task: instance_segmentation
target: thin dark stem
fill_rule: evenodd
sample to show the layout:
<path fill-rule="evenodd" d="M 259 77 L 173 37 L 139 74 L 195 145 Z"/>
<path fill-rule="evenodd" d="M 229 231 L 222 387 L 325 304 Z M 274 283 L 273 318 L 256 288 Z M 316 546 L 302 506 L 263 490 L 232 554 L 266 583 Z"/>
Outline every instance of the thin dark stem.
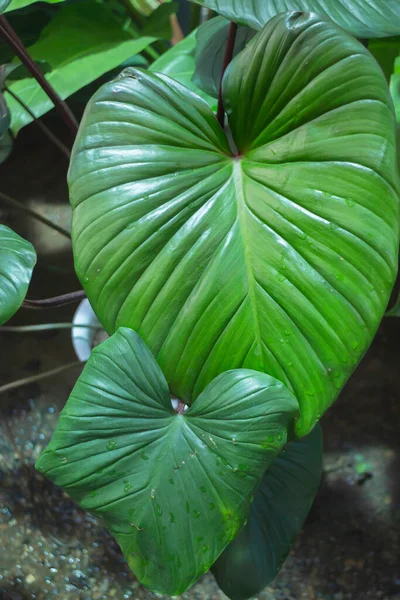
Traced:
<path fill-rule="evenodd" d="M 0 35 L 15 53 L 31 74 L 36 80 L 51 100 L 55 107 L 75 138 L 78 130 L 78 124 L 73 114 L 65 102 L 62 100 L 54 89 L 45 78 L 33 60 L 17 35 L 6 19 L 4 15 L 0 15 Z"/>
<path fill-rule="evenodd" d="M 83 324 L 77 324 L 70 322 L 60 322 L 56 323 L 49 323 L 33 325 L 19 326 L 0 326 L 0 333 L 25 333 L 46 331 L 50 330 L 82 328 L 97 330 L 102 329 L 101 325 Z"/>
<path fill-rule="evenodd" d="M 30 376 L 8 383 L 4 385 L 0 386 L 0 395 L 11 390 L 34 382 L 42 380 L 60 373 L 66 370 L 80 366 L 82 368 L 82 361 L 75 361 L 53 369 L 40 373 L 36 375 Z"/>
<path fill-rule="evenodd" d="M 225 52 L 219 88 L 218 101 L 217 113 L 216 117 L 221 126 L 224 127 L 224 117 L 225 113 L 224 108 L 222 94 L 222 82 L 225 71 L 232 59 L 233 55 L 236 36 L 237 30 L 237 23 L 231 22 L 230 24 L 227 42 Z"/>
<path fill-rule="evenodd" d="M 77 290 L 79 291 L 72 292 L 58 296 L 39 300 L 35 300 L 25 299 L 22 305 L 23 308 L 36 309 L 51 308 L 60 307 L 65 305 L 74 303 L 79 301 L 86 297 L 84 290 Z"/>
<path fill-rule="evenodd" d="M 35 115 L 27 105 L 5 84 L 4 86 L 4 90 L 13 97 L 18 104 L 29 114 L 37 125 L 50 140 L 57 146 L 67 159 L 69 159 L 71 155 L 70 151 L 56 135 L 37 117 Z"/>
<path fill-rule="evenodd" d="M 0 191 L 0 200 L 4 201 L 13 207 L 24 212 L 33 218 L 39 221 L 58 232 L 69 239 L 71 239 L 71 236 L 69 232 L 33 210 L 25 205 L 25 204 L 7 195 Z"/>

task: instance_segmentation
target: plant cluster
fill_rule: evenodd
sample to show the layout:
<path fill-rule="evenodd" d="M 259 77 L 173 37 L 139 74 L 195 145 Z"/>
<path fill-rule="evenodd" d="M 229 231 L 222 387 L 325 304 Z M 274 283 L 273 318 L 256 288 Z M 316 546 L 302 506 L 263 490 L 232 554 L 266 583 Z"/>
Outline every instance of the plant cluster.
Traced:
<path fill-rule="evenodd" d="M 62 412 L 52 439 L 35 467 L 68 493 L 85 509 L 102 518 L 118 542 L 133 573 L 150 589 L 171 595 L 181 594 L 210 568 L 222 590 L 233 600 L 248 598 L 262 590 L 277 574 L 304 522 L 320 483 L 322 453 L 321 415 L 331 406 L 370 344 L 386 309 L 397 276 L 400 185 L 396 145 L 400 76 L 400 3 L 396 0 L 202 0 L 213 16 L 151 63 L 129 67 L 97 89 L 86 107 L 72 151 L 68 177 L 72 215 L 72 240 L 76 271 L 85 293 L 110 338 L 92 352 Z M 64 98 L 85 85 L 147 48 L 163 35 L 150 35 L 150 23 L 142 20 L 134 37 L 131 17 L 121 39 L 121 16 L 113 4 L 64 4 L 29 53 L 34 80 L 23 70 L 13 83 L 3 76 L 6 137 L 13 133 L 32 118 L 14 96 L 19 97 L 38 118 L 55 104 L 71 126 Z M 0 230 L 0 324 L 9 319 L 23 303 L 36 258 L 32 245 L 3 225 Z M 88 31 L 65 67 L 66 35 L 83 20 Z M 142 14 L 168 16 L 177 9 L 138 4 Z M 60 44 L 54 62 L 47 61 L 46 44 Z M 41 88 L 41 78 L 54 85 L 60 101 Z M 96 60 L 82 46 L 97 47 Z M 400 301 L 387 314 L 399 314 Z"/>

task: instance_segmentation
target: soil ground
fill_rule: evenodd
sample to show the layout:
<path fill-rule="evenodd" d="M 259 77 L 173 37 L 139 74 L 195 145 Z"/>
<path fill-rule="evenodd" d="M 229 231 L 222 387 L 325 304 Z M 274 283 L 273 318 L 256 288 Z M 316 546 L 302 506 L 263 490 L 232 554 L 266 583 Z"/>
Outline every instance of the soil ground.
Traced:
<path fill-rule="evenodd" d="M 325 471 L 320 490 L 306 524 L 281 572 L 276 579 L 258 598 L 265 600 L 400 600 L 400 435 L 400 378 L 399 357 L 400 319 L 386 318 L 382 324 L 371 348 L 334 405 L 323 418 Z M 59 414 L 80 371 L 78 367 L 50 379 L 22 387 L 0 397 L 0 600 L 50 600 L 108 600 L 164 598 L 141 587 L 127 567 L 116 543 L 94 518 L 81 511 L 69 497 L 33 470 L 35 460 L 50 438 Z M 32 124 L 19 136 L 13 156 L 0 168 L 0 190 L 34 207 L 59 223 L 68 226 L 70 216 L 65 181 L 66 161 L 38 135 Z M 74 275 L 69 241 L 57 233 L 8 208 L 0 199 L 0 222 L 5 222 L 32 241 L 38 249 L 39 259 L 29 293 L 32 299 L 79 289 L 79 284 Z M 0 333 L 0 384 L 27 376 L 76 360 L 70 341 L 70 332 L 66 330 L 24 334 Z M 74 306 L 50 311 L 20 311 L 11 324 L 21 324 L 71 320 Z M 186 600 L 221 600 L 225 597 L 218 589 L 211 575 L 207 574 L 190 590 L 181 597 Z"/>

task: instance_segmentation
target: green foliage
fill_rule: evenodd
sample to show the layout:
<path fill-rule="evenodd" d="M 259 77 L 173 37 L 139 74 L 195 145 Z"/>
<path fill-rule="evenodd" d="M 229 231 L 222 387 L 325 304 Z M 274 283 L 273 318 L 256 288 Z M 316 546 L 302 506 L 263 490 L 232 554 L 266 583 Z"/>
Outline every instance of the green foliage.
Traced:
<path fill-rule="evenodd" d="M 151 589 L 174 595 L 182 593 L 211 565 L 244 524 L 254 492 L 265 470 L 285 444 L 298 412 L 298 402 L 284 385 L 267 375 L 248 370 L 228 371 L 212 381 L 185 414 L 173 412 L 167 383 L 152 354 L 134 331 L 123 327 L 92 353 L 62 413 L 52 441 L 39 459 L 36 467 L 58 485 L 63 487 L 81 506 L 101 517 L 118 541 L 130 566 L 140 581 Z"/>
<path fill-rule="evenodd" d="M 0 134 L 0 165 L 7 159 L 10 154 L 12 150 L 13 144 L 13 139 L 9 131 L 7 130 L 2 134 Z M 3 112 L 4 111 L 4 107 L 2 99 L 0 99 L 0 120 Z"/>
<path fill-rule="evenodd" d="M 387 312 L 385 316 L 392 317 L 400 317 L 400 293 L 399 295 L 394 306 Z"/>
<path fill-rule="evenodd" d="M 62 7 L 47 27 L 43 30 L 39 39 L 29 49 L 29 53 L 35 61 L 45 61 L 51 66 L 51 71 L 46 77 L 63 100 L 104 73 L 120 65 L 123 61 L 140 52 L 156 39 L 152 37 L 142 37 L 135 39 L 124 30 L 105 5 L 92 2 L 87 3 L 66 5 Z M 10 89 L 27 104 L 37 117 L 43 115 L 53 107 L 52 103 L 36 81 L 32 77 L 10 83 Z M 15 135 L 24 126 L 32 121 L 32 117 L 10 96 L 6 95 L 12 117 L 11 128 Z"/>
<path fill-rule="evenodd" d="M 21 305 L 25 297 L 30 281 L 33 268 L 36 262 L 36 254 L 32 244 L 21 237 L 13 231 L 4 225 L 0 225 L 0 325 L 4 324 L 7 320 L 11 318 Z"/>
<path fill-rule="evenodd" d="M 195 92 L 207 102 L 214 111 L 217 106 L 216 100 L 200 89 L 192 80 L 195 72 L 195 60 L 196 38 L 196 32 L 193 32 L 176 45 L 171 48 L 154 62 L 150 68 L 151 71 L 161 73 L 170 77 Z"/>
<path fill-rule="evenodd" d="M 273 580 L 287 556 L 299 531 L 309 511 L 319 486 L 322 470 L 322 430 L 318 424 L 309 435 L 297 441 L 291 442 L 273 462 L 264 475 L 250 508 L 249 516 L 245 526 L 228 546 L 213 566 L 212 571 L 221 589 L 233 600 L 244 600 L 254 596 Z"/>
<path fill-rule="evenodd" d="M 128 68 L 96 92 L 85 111 L 68 175 L 73 213 L 73 250 L 76 270 L 95 312 L 112 337 L 93 351 L 63 411 L 53 439 L 41 455 L 36 467 L 86 509 L 103 518 L 140 581 L 158 593 L 181 594 L 211 567 L 221 589 L 233 600 L 244 600 L 260 592 L 275 576 L 301 528 L 321 480 L 322 434 L 316 422 L 335 399 L 372 340 L 390 295 L 398 264 L 400 182 L 397 170 L 395 113 L 386 80 L 400 120 L 400 3 L 397 0 L 197 0 L 221 14 L 160 56 L 148 70 Z M 149 47 L 156 39 L 170 39 L 170 17 L 178 5 L 155 0 L 67 3 L 39 8 L 29 0 L 0 0 L 0 11 L 10 11 L 10 21 L 21 16 L 17 29 L 51 84 L 63 99 L 79 91 L 84 95 L 126 64 L 145 66 L 157 53 Z M 12 64 L 0 66 L 0 163 L 10 152 L 12 136 L 32 119 L 6 91 L 3 82 L 39 117 L 53 107 L 48 97 L 15 58 Z M 10 318 L 24 300 L 36 258 L 34 248 L 8 228 L 0 225 L 0 325 Z M 232 60 L 221 80 L 230 19 L 238 22 Z M 220 93 L 226 116 L 223 128 L 214 115 Z M 178 415 L 172 408 L 171 393 L 190 406 Z M 347 33 L 370 39 L 368 50 Z M 9 63 L 14 58 L 1 49 L 0 62 Z M 399 301 L 388 314 L 399 315 Z"/>
<path fill-rule="evenodd" d="M 10 12 L 5 15 L 8 22 L 17 33 L 25 47 L 31 46 L 40 37 L 40 33 L 53 17 L 54 13 L 57 8 L 53 5 L 41 1 L 40 3 L 31 5 L 24 9 Z M 0 42 L 0 66 L 16 60 L 14 53 L 8 44 Z"/>
<path fill-rule="evenodd" d="M 392 99 L 394 104 L 397 122 L 400 126 L 400 48 L 398 54 L 395 60 L 391 78 L 390 79 L 390 88 Z"/>
<path fill-rule="evenodd" d="M 132 69 L 98 91 L 89 105 L 72 156 L 69 180 L 73 217 L 73 243 L 77 273 L 96 313 L 110 334 L 122 325 L 136 329 L 155 354 L 173 393 L 190 405 L 212 379 L 228 369 L 243 367 L 268 373 L 292 389 L 301 407 L 297 435 L 306 435 L 335 398 L 372 340 L 388 300 L 397 269 L 399 184 L 396 163 L 393 109 L 384 76 L 366 49 L 333 24 L 314 16 L 294 14 L 279 15 L 233 60 L 224 77 L 223 96 L 239 157 L 232 154 L 226 137 L 206 103 L 171 79 Z"/>
<path fill-rule="evenodd" d="M 248 0 L 244 1 L 230 0 L 192 0 L 213 10 L 230 20 L 249 26 L 255 29 L 260 29 L 271 19 L 278 14 L 287 11 L 306 11 L 330 18 L 342 28 L 358 38 L 370 38 L 400 35 L 400 2 L 396 0 L 358 0 Z"/>
<path fill-rule="evenodd" d="M 387 81 L 389 84 L 394 71 L 395 59 L 400 55 L 400 36 L 390 38 L 371 40 L 368 45 L 369 50 L 377 61 L 384 72 Z"/>
<path fill-rule="evenodd" d="M 12 0 L 0 0 L 0 14 L 4 13 L 9 5 L 11 1 Z"/>
<path fill-rule="evenodd" d="M 5 0 L 0 0 L 0 12 L 8 12 L 18 10 L 34 4 L 39 1 L 39 0 Z M 46 2 L 50 4 L 55 4 L 65 1 L 63 0 L 40 0 L 41 1 Z M 2 2 L 4 6 L 2 8 Z"/>
<path fill-rule="evenodd" d="M 198 87 L 206 92 L 213 97 L 217 98 L 221 79 L 225 50 L 228 37 L 229 21 L 222 17 L 216 17 L 202 24 L 198 29 L 196 35 L 196 50 L 195 57 L 196 69 L 193 77 L 193 81 Z M 236 35 L 233 55 L 236 56 L 256 34 L 254 30 L 244 26 L 239 26 Z"/>
<path fill-rule="evenodd" d="M 129 0 L 130 5 L 138 12 L 144 16 L 149 16 L 160 7 L 161 0 Z M 170 0 L 163 0 L 163 4 L 168 4 Z"/>
<path fill-rule="evenodd" d="M 0 89 L 4 90 L 4 85 L 6 81 L 15 81 L 23 79 L 30 77 L 30 73 L 26 67 L 23 64 L 16 62 L 10 63 L 0 66 Z M 50 66 L 46 61 L 36 61 L 36 65 L 43 74 L 48 73 L 52 70 Z"/>
<path fill-rule="evenodd" d="M 162 39 L 171 39 L 171 31 L 170 16 L 176 12 L 178 8 L 178 2 L 163 2 L 146 20 L 141 32 L 143 36 L 151 36 Z"/>

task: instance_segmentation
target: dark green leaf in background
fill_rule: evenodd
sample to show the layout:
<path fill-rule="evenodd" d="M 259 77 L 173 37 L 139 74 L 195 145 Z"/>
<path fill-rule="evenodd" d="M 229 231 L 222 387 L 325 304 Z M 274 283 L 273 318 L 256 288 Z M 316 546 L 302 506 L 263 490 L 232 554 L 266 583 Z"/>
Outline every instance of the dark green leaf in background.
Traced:
<path fill-rule="evenodd" d="M 223 95 L 239 157 L 232 156 L 226 137 L 205 101 L 169 78 L 138 70 L 129 71 L 97 92 L 87 108 L 73 153 L 69 176 L 70 194 L 73 211 L 73 242 L 77 272 L 93 307 L 109 334 L 122 325 L 137 330 L 156 356 L 173 394 L 190 405 L 212 379 L 228 369 L 244 367 L 266 372 L 292 389 L 300 404 L 301 416 L 296 429 L 300 436 L 308 433 L 337 395 L 369 345 L 385 310 L 397 270 L 399 204 L 393 107 L 383 73 L 366 48 L 330 22 L 296 13 L 277 17 L 233 60 L 224 77 Z"/>
<path fill-rule="evenodd" d="M 215 98 L 217 98 L 222 71 L 225 51 L 228 37 L 229 21 L 222 17 L 216 17 L 202 24 L 198 29 L 196 35 L 196 52 L 195 56 L 196 66 L 193 81 L 199 88 Z M 254 30 L 244 26 L 239 26 L 237 30 L 233 56 L 236 56 L 256 34 Z"/>
<path fill-rule="evenodd" d="M 287 11 L 306 11 L 330 18 L 342 28 L 358 38 L 370 38 L 400 35 L 400 0 L 197 0 L 197 3 L 215 11 L 228 19 L 259 30 L 271 19 L 278 14 Z"/>
<path fill-rule="evenodd" d="M 368 48 L 384 72 L 387 82 L 389 83 L 394 72 L 394 68 L 396 59 L 400 54 L 400 36 L 390 38 L 371 40 L 368 44 Z"/>
<path fill-rule="evenodd" d="M 11 121 L 11 116 L 6 102 L 4 96 L 2 92 L 1 71 L 1 66 L 0 68 L 0 165 L 4 162 L 11 152 L 13 140 L 9 132 L 9 128 Z"/>
<path fill-rule="evenodd" d="M 164 74 L 174 79 L 193 91 L 205 100 L 212 108 L 216 110 L 217 104 L 216 100 L 200 89 L 192 80 L 195 70 L 196 32 L 193 32 L 158 58 L 150 67 L 151 71 Z"/>
<path fill-rule="evenodd" d="M 0 135 L 0 164 L 1 164 L 7 159 L 10 154 L 12 150 L 13 144 L 13 139 L 9 131 L 7 130 L 6 132 Z M 1 112 L 1 107 L 0 110 Z"/>
<path fill-rule="evenodd" d="M 322 470 L 322 429 L 318 424 L 311 433 L 300 440 L 289 443 L 282 452 L 272 463 L 264 475 L 250 508 L 249 516 L 246 525 L 224 551 L 214 565 L 212 571 L 221 589 L 232 600 L 243 600 L 255 596 L 274 579 L 292 547 L 294 540 L 298 534 L 309 511 L 319 486 Z"/>
<path fill-rule="evenodd" d="M 59 95 L 64 99 L 110 70 L 120 65 L 123 61 L 140 52 L 156 39 L 152 37 L 143 37 L 136 39 L 123 30 L 105 5 L 92 2 L 63 6 L 52 21 L 42 32 L 39 40 L 28 49 L 33 59 L 37 61 L 46 61 L 52 69 L 47 78 Z M 43 115 L 53 107 L 52 102 L 34 79 L 29 78 L 10 83 L 10 89 L 27 104 L 37 117 Z M 11 128 L 15 135 L 24 126 L 32 121 L 32 117 L 11 97 L 6 95 L 12 117 Z"/>
<path fill-rule="evenodd" d="M 172 36 L 171 29 L 170 16 L 176 12 L 178 8 L 178 2 L 164 2 L 158 6 L 158 7 L 146 20 L 140 34 L 144 36 L 151 36 L 156 38 L 169 40 Z"/>
<path fill-rule="evenodd" d="M 62 413 L 52 440 L 40 457 L 36 466 L 57 485 L 61 486 L 84 508 L 102 517 L 120 545 L 129 564 L 140 581 L 151 589 L 173 595 L 181 594 L 203 573 L 207 570 L 243 525 L 248 513 L 250 501 L 265 470 L 286 443 L 298 412 L 298 402 L 284 385 L 264 374 L 246 370 L 228 371 L 212 381 L 187 412 L 179 415 L 173 411 L 167 383 L 152 354 L 135 332 L 122 327 L 108 340 L 93 351 Z"/>
<path fill-rule="evenodd" d="M 16 62 L 14 63 L 10 63 L 0 66 L 0 88 L 2 88 L 6 80 L 11 81 L 15 81 L 31 77 L 31 75 L 27 68 L 21 63 Z M 39 70 L 44 74 L 51 72 L 51 66 L 45 61 L 36 61 L 36 65 Z"/>
<path fill-rule="evenodd" d="M 36 262 L 36 254 L 32 244 L 21 237 L 12 230 L 4 225 L 0 225 L 0 325 L 6 322 L 17 311 L 25 297 L 30 281 L 33 268 Z M 0 137 L 0 158 L 2 140 Z"/>

